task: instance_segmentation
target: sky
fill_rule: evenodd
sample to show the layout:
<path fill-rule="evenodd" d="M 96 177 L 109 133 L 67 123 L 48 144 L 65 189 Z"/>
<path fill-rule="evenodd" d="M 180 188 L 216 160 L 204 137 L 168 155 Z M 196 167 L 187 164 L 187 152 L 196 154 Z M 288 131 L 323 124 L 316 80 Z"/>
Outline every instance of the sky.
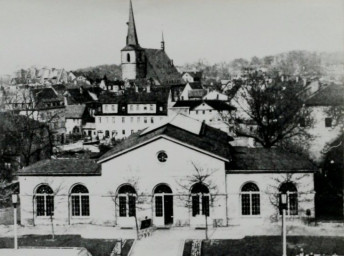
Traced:
<path fill-rule="evenodd" d="M 159 48 L 163 30 L 166 44 L 166 52 L 177 66 L 203 59 L 211 63 L 230 61 L 236 58 L 250 58 L 254 56 L 261 57 L 293 50 L 325 51 L 327 52 L 344 51 L 344 0 L 175 0 L 132 0 L 139 42 L 142 47 L 151 48 Z M 129 7 L 129 0 L 0 0 L 0 74 L 11 73 L 15 70 L 32 66 L 40 67 L 44 66 L 62 68 L 69 70 L 104 64 L 120 64 L 120 51 L 125 45 Z"/>

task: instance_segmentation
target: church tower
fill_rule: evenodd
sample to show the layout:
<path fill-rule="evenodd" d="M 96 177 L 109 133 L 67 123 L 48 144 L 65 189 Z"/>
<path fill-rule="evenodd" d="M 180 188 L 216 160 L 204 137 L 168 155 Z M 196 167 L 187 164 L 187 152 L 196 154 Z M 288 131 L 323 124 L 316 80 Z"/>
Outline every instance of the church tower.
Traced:
<path fill-rule="evenodd" d="M 144 49 L 139 46 L 135 23 L 133 9 L 131 0 L 130 0 L 129 15 L 129 20 L 127 24 L 128 26 L 128 32 L 126 40 L 126 45 L 121 51 L 121 60 L 122 78 L 123 80 L 127 79 L 131 80 L 133 79 L 144 78 L 146 75 L 146 65 L 145 54 Z"/>

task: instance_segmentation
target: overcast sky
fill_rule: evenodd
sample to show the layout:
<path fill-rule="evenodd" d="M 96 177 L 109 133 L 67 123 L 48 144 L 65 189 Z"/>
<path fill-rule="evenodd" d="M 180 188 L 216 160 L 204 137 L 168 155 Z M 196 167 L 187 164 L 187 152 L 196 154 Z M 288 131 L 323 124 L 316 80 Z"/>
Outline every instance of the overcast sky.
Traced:
<path fill-rule="evenodd" d="M 211 63 L 230 60 L 241 57 L 250 58 L 255 55 L 260 57 L 292 50 L 329 51 L 327 52 L 344 51 L 344 0 L 191 0 L 133 0 L 133 4 L 137 30 L 140 45 L 149 48 L 160 48 L 161 31 L 164 31 L 167 52 L 177 66 L 204 58 Z M 29 67 L 33 65 L 72 69 L 105 64 L 120 64 L 120 49 L 125 46 L 127 27 L 129 0 L 0 0 L 0 74 L 10 73 L 16 69 Z"/>

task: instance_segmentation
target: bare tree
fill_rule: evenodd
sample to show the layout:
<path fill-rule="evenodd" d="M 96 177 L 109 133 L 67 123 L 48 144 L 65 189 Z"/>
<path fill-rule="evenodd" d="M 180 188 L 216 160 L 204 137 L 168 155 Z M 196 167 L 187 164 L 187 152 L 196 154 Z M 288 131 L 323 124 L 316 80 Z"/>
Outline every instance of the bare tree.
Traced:
<path fill-rule="evenodd" d="M 311 209 L 305 209 L 299 206 L 303 205 L 301 204 L 312 202 L 314 199 L 309 197 L 315 192 L 305 186 L 303 179 L 310 175 L 306 173 L 301 174 L 291 173 L 285 173 L 271 178 L 272 182 L 268 187 L 266 193 L 269 197 L 270 204 L 272 205 L 275 210 L 275 212 L 271 217 L 272 220 L 277 220 L 279 214 L 281 214 L 281 201 L 280 199 L 282 191 L 287 194 L 288 215 L 297 215 L 301 211 L 305 212 L 306 216 L 310 217 L 311 213 Z M 297 188 L 303 188 L 302 191 L 298 191 Z"/>
<path fill-rule="evenodd" d="M 309 136 L 305 128 L 312 126 L 313 120 L 310 115 L 310 110 L 305 107 L 303 93 L 303 85 L 301 81 L 283 79 L 277 76 L 271 78 L 260 72 L 248 72 L 241 87 L 232 101 L 239 109 L 234 117 L 231 112 L 227 116 L 222 116 L 225 123 L 234 128 L 237 136 L 252 138 L 266 148 L 270 148 L 281 143 L 282 141 L 299 136 Z"/>
<path fill-rule="evenodd" d="M 38 158 L 33 160 L 40 160 L 40 156 L 44 153 L 49 157 L 52 153 L 54 144 L 54 130 L 61 121 L 63 112 L 62 108 L 54 110 L 48 110 L 42 107 L 43 102 L 40 102 L 39 98 L 37 99 L 29 89 L 23 89 L 11 95 L 7 95 L 5 98 L 6 105 L 8 110 L 6 114 L 8 121 L 6 125 L 7 127 L 5 132 L 7 139 L 11 141 L 11 147 L 16 147 L 18 155 L 21 155 L 23 167 L 29 165 L 35 157 Z"/>
<path fill-rule="evenodd" d="M 208 239 L 208 218 L 210 214 L 210 207 L 214 205 L 214 203 L 219 195 L 218 188 L 216 184 L 213 180 L 213 175 L 217 170 L 206 169 L 192 162 L 193 169 L 193 173 L 181 179 L 176 181 L 180 189 L 180 193 L 178 193 L 179 200 L 183 205 L 183 206 L 193 210 L 193 214 L 200 214 L 204 215 L 205 225 L 205 238 Z M 201 210 L 198 204 L 201 199 L 203 209 Z M 193 204 L 198 205 L 195 209 Z"/>
<path fill-rule="evenodd" d="M 134 190 L 129 190 L 124 193 L 126 194 L 122 194 L 111 191 L 110 190 L 109 194 L 116 206 L 119 210 L 120 211 L 121 204 L 120 199 L 121 196 L 125 196 L 125 203 L 128 213 L 129 217 L 134 217 L 135 222 L 135 226 L 137 237 L 137 239 L 140 239 L 140 232 L 138 212 L 143 211 L 150 209 L 149 205 L 147 203 L 151 200 L 151 196 L 139 191 L 138 182 L 138 178 L 136 177 L 129 177 L 123 184 L 121 187 L 125 186 L 129 186 Z M 133 206 L 134 204 L 134 208 L 130 208 Z"/>

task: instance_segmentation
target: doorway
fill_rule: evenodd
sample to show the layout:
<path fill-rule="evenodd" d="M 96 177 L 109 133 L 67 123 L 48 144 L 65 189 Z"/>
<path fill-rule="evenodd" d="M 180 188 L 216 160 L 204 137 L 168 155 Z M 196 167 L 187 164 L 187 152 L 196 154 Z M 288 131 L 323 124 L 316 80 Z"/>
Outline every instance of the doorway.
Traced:
<path fill-rule="evenodd" d="M 173 224 L 173 196 L 172 191 L 168 185 L 162 184 L 156 187 L 154 191 L 154 221 L 155 225 L 160 226 L 164 226 Z"/>

